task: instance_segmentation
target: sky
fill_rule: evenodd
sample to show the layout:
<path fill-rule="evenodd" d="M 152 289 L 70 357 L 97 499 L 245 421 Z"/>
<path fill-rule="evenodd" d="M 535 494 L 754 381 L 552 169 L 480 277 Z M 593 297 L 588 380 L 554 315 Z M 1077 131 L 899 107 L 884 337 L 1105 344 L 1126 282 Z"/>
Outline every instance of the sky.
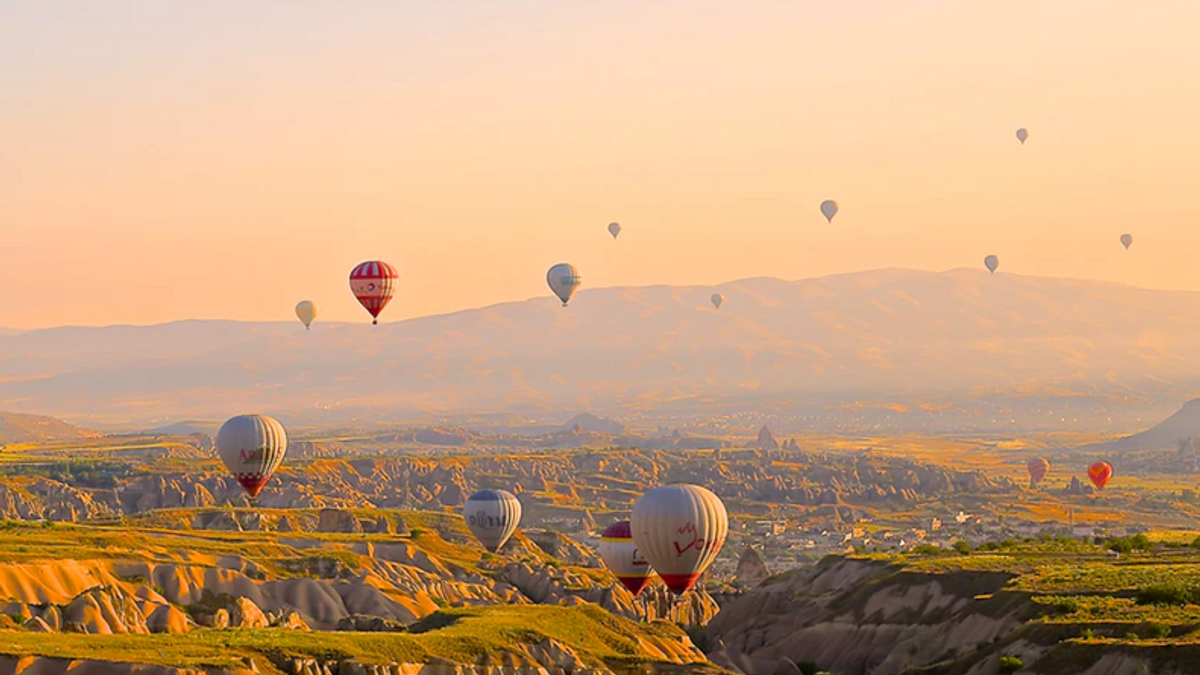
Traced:
<path fill-rule="evenodd" d="M 384 321 L 548 295 L 544 271 L 556 262 L 573 262 L 588 286 L 672 284 L 708 285 L 756 275 L 796 279 L 891 266 L 936 270 L 981 266 L 984 255 L 996 253 L 1005 272 L 1103 279 L 1155 288 L 1200 289 L 1200 267 L 1193 262 L 1200 239 L 1200 4 L 1191 0 L 1142 3 L 1098 0 L 759 2 L 335 2 L 215 0 L 199 3 L 5 1 L 0 12 L 0 327 L 141 324 L 191 318 L 287 320 L 301 298 L 317 302 L 323 320 L 367 320 L 348 290 L 348 270 L 365 259 L 385 259 L 400 269 L 400 289 Z M 817 210 L 822 199 L 837 199 L 841 213 L 828 225 Z M 625 228 L 616 242 L 605 231 L 612 220 Z M 1118 241 L 1126 231 L 1136 240 L 1127 253 Z M 1026 146 L 1013 135 L 1022 126 L 1030 130 Z"/>

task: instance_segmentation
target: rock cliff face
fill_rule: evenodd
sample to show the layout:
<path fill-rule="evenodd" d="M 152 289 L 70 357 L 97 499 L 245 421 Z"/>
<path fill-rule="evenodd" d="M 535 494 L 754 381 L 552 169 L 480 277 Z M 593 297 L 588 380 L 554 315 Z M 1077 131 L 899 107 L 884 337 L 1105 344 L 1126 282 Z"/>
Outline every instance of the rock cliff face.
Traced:
<path fill-rule="evenodd" d="M 409 540 L 365 541 L 352 535 L 339 542 L 301 536 L 280 536 L 279 543 L 297 551 L 270 563 L 274 572 L 241 555 L 218 556 L 180 551 L 162 551 L 157 560 L 74 560 L 31 563 L 0 563 L 0 600 L 4 613 L 40 631 L 97 634 L 183 633 L 197 628 L 282 628 L 302 630 L 391 630 L 411 624 L 443 607 L 538 604 L 553 605 L 593 603 L 629 619 L 667 619 L 674 623 L 698 627 L 719 611 L 715 601 L 701 590 L 675 600 L 661 585 L 651 585 L 638 600 L 619 585 L 589 569 L 545 562 L 545 554 L 522 536 L 514 539 L 528 548 L 518 548 L 520 559 L 489 558 L 477 568 L 443 559 Z M 268 517 L 245 511 L 214 510 L 194 514 L 191 521 L 218 521 L 239 528 L 244 516 L 254 515 L 255 531 L 269 526 Z M 436 550 L 451 545 L 431 532 L 422 539 Z M 345 520 L 322 511 L 325 523 Z"/>
<path fill-rule="evenodd" d="M 708 626 L 710 656 L 716 663 L 754 675 L 773 675 L 789 663 L 812 663 L 836 673 L 899 674 L 913 667 L 940 662 L 956 654 L 967 653 L 1015 630 L 1028 618 L 1029 602 L 1024 595 L 999 593 L 1012 575 L 993 573 L 966 573 L 931 575 L 904 572 L 888 564 L 831 558 L 810 572 L 758 587 L 724 609 Z"/>
<path fill-rule="evenodd" d="M 1020 489 L 1008 478 L 993 479 L 977 471 L 957 471 L 934 465 L 866 452 L 849 455 L 812 453 L 793 447 L 781 450 L 772 433 L 765 427 L 757 449 L 723 451 L 720 455 L 672 450 L 624 450 L 525 456 L 483 454 L 446 461 L 397 456 L 338 459 L 354 454 L 354 448 L 310 443 L 310 455 L 322 457 L 295 469 L 286 465 L 261 493 L 259 505 L 268 508 L 440 509 L 460 506 L 477 487 L 500 483 L 514 487 L 525 504 L 623 511 L 631 506 L 630 486 L 648 486 L 670 480 L 708 485 L 723 498 L 796 505 L 854 507 L 890 502 L 905 502 L 966 492 L 1005 492 Z M 199 508 L 246 503 L 243 489 L 223 472 L 212 470 L 163 471 L 148 475 L 131 464 L 114 463 L 103 467 L 103 481 L 86 482 L 69 475 L 0 477 L 0 518 L 25 520 L 100 521 L 162 509 Z M 377 525 L 344 521 L 322 523 L 321 531 L 377 531 Z M 214 523 L 205 529 L 235 529 L 232 523 Z M 769 454 L 772 462 L 762 462 L 762 453 Z"/>
<path fill-rule="evenodd" d="M 747 546 L 739 558 L 735 574 L 735 582 L 739 588 L 753 588 L 769 577 L 769 572 L 763 559 L 754 548 Z"/>
<path fill-rule="evenodd" d="M 769 427 L 764 425 L 759 431 L 755 445 L 755 447 L 761 450 L 777 450 L 781 447 L 779 441 Z"/>
<path fill-rule="evenodd" d="M 771 580 L 728 604 L 707 626 L 707 655 L 717 665 L 749 675 L 799 675 L 802 666 L 848 675 L 990 675 L 1001 672 L 1000 659 L 1003 655 L 1020 659 L 1022 675 L 1177 675 L 1190 671 L 1179 664 L 1194 663 L 1194 644 L 1133 646 L 1063 641 L 1079 635 L 1079 628 L 1030 621 L 1047 610 L 1033 602 L 1028 594 L 1007 588 L 1012 573 L 970 571 L 923 573 L 887 563 L 830 557 L 811 570 Z"/>

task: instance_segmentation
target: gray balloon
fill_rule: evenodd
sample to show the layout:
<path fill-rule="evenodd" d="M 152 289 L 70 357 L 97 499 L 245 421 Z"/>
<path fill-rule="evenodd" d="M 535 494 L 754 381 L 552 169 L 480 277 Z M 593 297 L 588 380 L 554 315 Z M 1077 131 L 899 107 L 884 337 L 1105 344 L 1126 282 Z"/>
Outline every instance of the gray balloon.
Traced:
<path fill-rule="evenodd" d="M 821 203 L 820 208 L 821 213 L 827 218 L 827 221 L 831 223 L 833 218 L 837 213 L 839 209 L 837 202 L 833 200 L 826 200 Z"/>

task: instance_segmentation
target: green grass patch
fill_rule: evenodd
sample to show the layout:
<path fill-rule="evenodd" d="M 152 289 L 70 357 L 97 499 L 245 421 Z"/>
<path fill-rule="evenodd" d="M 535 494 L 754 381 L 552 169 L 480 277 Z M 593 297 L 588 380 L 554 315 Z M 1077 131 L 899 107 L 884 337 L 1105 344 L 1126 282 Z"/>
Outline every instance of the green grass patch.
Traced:
<path fill-rule="evenodd" d="M 259 657 L 260 667 L 268 660 L 279 661 L 295 657 L 326 659 L 352 658 L 364 663 L 423 662 L 436 657 L 460 663 L 472 663 L 483 655 L 512 651 L 514 645 L 535 644 L 551 638 L 572 648 L 590 665 L 653 662 L 651 657 L 641 646 L 639 640 L 682 640 L 684 632 L 664 622 L 641 624 L 613 615 L 596 606 L 576 607 L 509 605 L 439 611 L 424 621 L 431 628 L 419 633 L 304 632 L 281 630 L 198 630 L 182 635 L 106 635 L 46 634 L 0 630 L 0 653 L 74 659 L 91 659 L 183 667 L 239 667 L 244 656 Z"/>

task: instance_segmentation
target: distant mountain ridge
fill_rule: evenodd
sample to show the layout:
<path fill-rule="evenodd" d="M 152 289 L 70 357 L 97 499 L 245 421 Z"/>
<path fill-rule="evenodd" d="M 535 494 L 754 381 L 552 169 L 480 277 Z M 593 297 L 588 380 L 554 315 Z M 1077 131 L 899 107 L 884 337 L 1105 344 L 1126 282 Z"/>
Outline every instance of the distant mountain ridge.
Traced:
<path fill-rule="evenodd" d="M 1106 452 L 1117 451 L 1175 449 L 1178 444 L 1200 436 L 1200 397 L 1186 402 L 1181 409 L 1160 423 L 1142 432 L 1110 441 L 1084 446 L 1084 450 Z"/>
<path fill-rule="evenodd" d="M 1200 377 L 1200 293 L 1147 290 L 1109 283 L 957 270 L 942 273 L 889 269 L 797 281 L 757 278 L 710 286 L 583 289 L 566 309 L 547 297 L 370 327 L 366 324 L 317 325 L 305 332 L 299 324 L 187 321 L 153 326 L 35 330 L 0 336 L 0 407 L 72 416 L 127 416 L 141 420 L 220 419 L 245 411 L 291 414 L 317 420 L 374 411 L 397 418 L 477 412 L 566 413 L 585 409 L 608 415 L 749 396 L 756 400 L 837 395 L 851 401 L 876 391 L 902 398 L 927 391 L 952 396 L 999 392 L 1178 398 L 1195 395 Z M 708 302 L 714 290 L 726 297 L 719 311 Z"/>
<path fill-rule="evenodd" d="M 100 435 L 47 416 L 0 412 L 0 445 L 18 443 L 81 439 L 95 437 Z"/>

